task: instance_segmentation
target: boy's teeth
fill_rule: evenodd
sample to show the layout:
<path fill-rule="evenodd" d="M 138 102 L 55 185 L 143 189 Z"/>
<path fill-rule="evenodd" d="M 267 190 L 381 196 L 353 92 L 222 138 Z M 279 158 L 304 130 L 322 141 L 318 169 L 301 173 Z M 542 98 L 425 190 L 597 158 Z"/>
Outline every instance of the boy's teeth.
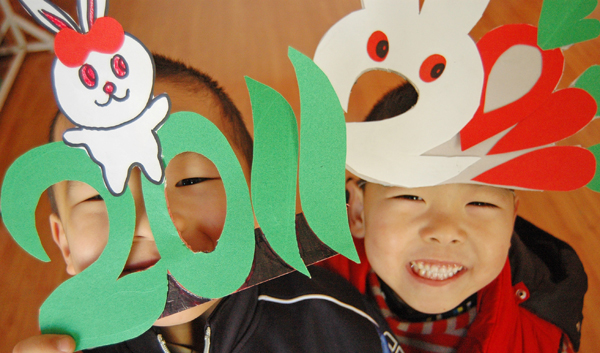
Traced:
<path fill-rule="evenodd" d="M 462 270 L 464 267 L 456 264 L 452 265 L 431 265 L 427 263 L 420 261 L 411 261 L 410 266 L 415 273 L 424 278 L 435 280 L 444 280 L 452 277 Z"/>

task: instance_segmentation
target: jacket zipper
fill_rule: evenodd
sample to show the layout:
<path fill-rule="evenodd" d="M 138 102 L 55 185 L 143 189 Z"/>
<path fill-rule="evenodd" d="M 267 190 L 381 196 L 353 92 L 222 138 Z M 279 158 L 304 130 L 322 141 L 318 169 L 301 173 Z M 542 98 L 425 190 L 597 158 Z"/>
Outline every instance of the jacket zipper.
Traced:
<path fill-rule="evenodd" d="M 204 353 L 209 353 L 210 349 L 211 330 L 210 326 L 207 325 L 206 329 L 205 327 L 204 346 Z"/>

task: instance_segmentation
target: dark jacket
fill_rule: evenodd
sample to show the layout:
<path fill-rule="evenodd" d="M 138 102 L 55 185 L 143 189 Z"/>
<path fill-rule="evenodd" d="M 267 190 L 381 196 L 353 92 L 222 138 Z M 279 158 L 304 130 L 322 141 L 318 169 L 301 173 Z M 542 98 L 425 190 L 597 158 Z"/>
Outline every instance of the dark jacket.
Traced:
<path fill-rule="evenodd" d="M 463 352 L 557 352 L 563 332 L 567 334 L 575 349 L 579 349 L 584 294 L 587 290 L 587 278 L 580 260 L 574 250 L 567 244 L 535 226 L 518 216 L 507 263 L 501 274 L 490 284 L 478 292 L 478 313 L 458 351 Z M 366 292 L 366 277 L 370 268 L 364 253 L 364 246 L 359 240 L 356 245 L 362 261 L 362 265 L 357 265 L 339 256 L 326 261 L 325 266 L 339 273 L 353 283 L 362 293 Z"/>
<path fill-rule="evenodd" d="M 371 315 L 378 315 L 365 301 L 364 297 L 342 278 L 322 268 L 310 267 L 312 280 L 296 272 L 291 273 L 231 295 L 220 301 L 214 312 L 210 315 L 204 328 L 206 352 L 381 352 L 383 339 Z M 96 348 L 89 352 L 164 352 L 154 327 L 137 338 L 119 344 Z"/>

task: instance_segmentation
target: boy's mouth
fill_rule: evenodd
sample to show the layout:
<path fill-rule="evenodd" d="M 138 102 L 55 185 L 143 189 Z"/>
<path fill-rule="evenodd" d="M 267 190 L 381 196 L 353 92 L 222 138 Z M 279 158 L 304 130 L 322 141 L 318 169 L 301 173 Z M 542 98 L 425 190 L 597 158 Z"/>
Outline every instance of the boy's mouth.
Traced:
<path fill-rule="evenodd" d="M 435 263 L 435 264 L 422 261 L 410 261 L 410 267 L 415 274 L 422 278 L 439 281 L 443 281 L 453 277 L 463 270 L 464 266 L 457 264 L 447 263 L 443 264 Z"/>

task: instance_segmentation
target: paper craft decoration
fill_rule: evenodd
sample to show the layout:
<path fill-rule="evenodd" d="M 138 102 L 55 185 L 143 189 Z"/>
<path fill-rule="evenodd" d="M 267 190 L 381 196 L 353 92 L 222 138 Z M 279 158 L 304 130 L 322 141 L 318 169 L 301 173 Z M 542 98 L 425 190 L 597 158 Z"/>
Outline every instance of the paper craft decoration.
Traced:
<path fill-rule="evenodd" d="M 224 296 L 296 269 L 308 275 L 306 266 L 339 252 L 354 260 L 358 260 L 347 223 L 344 195 L 345 126 L 343 111 L 326 76 L 309 58 L 290 48 L 289 57 L 297 72 L 302 110 L 300 137 L 303 143 L 299 149 L 296 119 L 288 103 L 273 89 L 247 78 L 256 124 L 256 145 L 252 178 L 252 202 L 241 166 L 226 138 L 214 124 L 193 112 L 178 112 L 149 130 L 157 144 L 143 147 L 161 153 L 160 165 L 167 165 L 172 158 L 183 152 L 201 153 L 216 165 L 224 185 L 227 198 L 227 216 L 217 248 L 211 253 L 194 253 L 182 241 L 171 219 L 167 205 L 164 185 L 142 177 L 142 189 L 149 221 L 161 259 L 150 268 L 121 277 L 132 245 L 135 222 L 134 200 L 125 183 L 121 193 L 115 193 L 106 178 L 107 170 L 99 168 L 94 157 L 95 149 L 72 148 L 60 141 L 33 149 L 18 159 L 8 170 L 3 183 L 1 204 L 4 223 L 16 242 L 33 256 L 45 261 L 49 260 L 40 242 L 35 225 L 35 209 L 42 191 L 58 182 L 72 180 L 84 182 L 96 189 L 106 204 L 110 226 L 107 244 L 99 258 L 80 273 L 60 285 L 45 302 L 40 310 L 40 325 L 42 333 L 68 334 L 75 338 L 78 350 L 120 342 L 137 336 L 145 331 L 160 317 L 185 309 L 188 305 L 165 309 L 165 302 L 179 300 L 181 295 L 191 296 L 190 306 Z M 256 269 L 260 242 L 262 247 L 279 267 L 265 275 Z M 299 173 L 300 197 L 308 224 L 314 233 L 296 222 L 295 208 L 296 180 Z M 262 231 L 254 229 L 253 206 L 259 224 L 263 226 L 268 243 L 259 237 Z M 116 133 L 112 130 L 98 136 L 108 139 L 98 144 L 112 143 Z M 312 248 L 309 258 L 303 258 L 300 243 Z M 155 98 L 144 112 L 154 111 L 152 107 L 168 100 Z M 55 71 L 54 80 L 61 81 L 70 71 Z M 88 101 L 81 100 L 81 107 L 70 101 L 73 110 L 89 107 Z M 45 12 L 59 14 L 59 10 L 45 2 L 39 6 L 53 7 Z M 22 189 L 22 179 L 31 181 L 30 188 Z M 117 130 L 124 131 L 134 123 L 121 125 Z M 134 59 L 128 63 L 129 67 L 137 66 Z M 87 64 L 80 64 L 80 72 Z M 135 135 L 121 135 L 130 139 Z M 137 87 L 137 81 L 128 87 Z"/>
<path fill-rule="evenodd" d="M 452 1 L 425 1 L 421 10 L 417 0 L 364 0 L 362 9 L 352 13 L 335 24 L 323 37 L 315 53 L 315 61 L 329 77 L 343 106 L 347 108 L 350 91 L 360 75 L 371 70 L 383 70 L 401 75 L 414 87 L 419 96 L 416 104 L 403 114 L 382 120 L 347 124 L 347 168 L 359 177 L 375 183 L 408 187 L 419 187 L 450 183 L 480 183 L 513 188 L 541 190 L 571 190 L 587 185 L 596 172 L 596 159 L 590 150 L 573 146 L 554 146 L 555 142 L 572 135 L 584 127 L 597 115 L 600 81 L 584 79 L 579 87 L 555 90 L 562 75 L 564 58 L 560 47 L 596 37 L 600 32 L 600 21 L 583 18 L 594 9 L 596 1 L 575 1 L 545 0 L 538 28 L 528 25 L 506 25 L 489 32 L 476 45 L 467 34 L 486 9 L 488 0 Z"/>
<path fill-rule="evenodd" d="M 164 172 L 161 162 L 160 144 L 155 132 L 168 116 L 170 102 L 166 93 L 153 98 L 154 67 L 150 52 L 134 37 L 124 32 L 122 26 L 114 19 L 105 16 L 108 9 L 107 0 L 77 0 L 77 6 L 80 23 L 79 25 L 64 11 L 47 0 L 19 0 L 33 18 L 49 31 L 55 34 L 55 52 L 57 57 L 53 64 L 52 81 L 56 99 L 61 111 L 77 127 L 64 132 L 63 139 L 69 145 L 85 148 L 91 157 L 101 168 L 107 188 L 115 195 L 123 193 L 131 168 L 138 166 L 147 178 L 157 184 L 162 183 Z"/>
<path fill-rule="evenodd" d="M 590 15 L 597 5 L 597 0 L 545 0 L 542 9 L 540 17 L 539 26 L 540 33 L 539 38 L 539 46 L 545 50 L 554 49 L 595 38 L 600 34 L 600 24 L 597 20 L 584 18 Z"/>

